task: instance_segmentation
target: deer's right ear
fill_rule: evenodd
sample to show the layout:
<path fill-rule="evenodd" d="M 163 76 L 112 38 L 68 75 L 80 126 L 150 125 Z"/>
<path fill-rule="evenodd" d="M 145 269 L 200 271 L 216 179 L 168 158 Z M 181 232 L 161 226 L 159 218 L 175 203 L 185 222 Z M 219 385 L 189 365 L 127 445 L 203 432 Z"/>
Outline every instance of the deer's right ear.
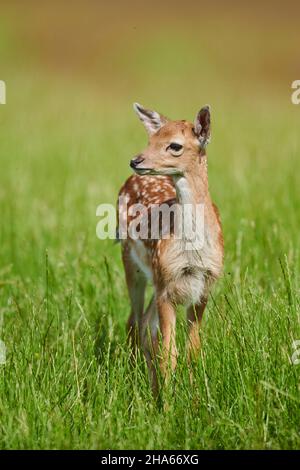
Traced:
<path fill-rule="evenodd" d="M 145 127 L 149 135 L 150 136 L 157 132 L 160 128 L 168 122 L 167 118 L 160 114 L 155 111 L 150 110 L 146 109 L 141 105 L 137 103 L 134 103 L 133 107 L 139 118 L 141 120 Z"/>
<path fill-rule="evenodd" d="M 210 107 L 211 106 L 207 105 L 200 110 L 196 117 L 194 127 L 195 132 L 199 140 L 200 146 L 203 150 L 210 143 L 211 129 Z"/>

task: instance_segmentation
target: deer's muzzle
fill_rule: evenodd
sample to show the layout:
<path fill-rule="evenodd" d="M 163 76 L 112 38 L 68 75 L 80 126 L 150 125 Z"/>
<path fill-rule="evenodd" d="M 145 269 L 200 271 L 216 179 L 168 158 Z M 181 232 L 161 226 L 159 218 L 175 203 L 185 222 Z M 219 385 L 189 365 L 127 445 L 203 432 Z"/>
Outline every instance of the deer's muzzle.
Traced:
<path fill-rule="evenodd" d="M 142 163 L 144 161 L 144 157 L 143 159 L 142 155 L 138 155 L 138 156 L 131 160 L 130 163 L 130 167 L 134 169 L 137 169 L 138 165 Z"/>

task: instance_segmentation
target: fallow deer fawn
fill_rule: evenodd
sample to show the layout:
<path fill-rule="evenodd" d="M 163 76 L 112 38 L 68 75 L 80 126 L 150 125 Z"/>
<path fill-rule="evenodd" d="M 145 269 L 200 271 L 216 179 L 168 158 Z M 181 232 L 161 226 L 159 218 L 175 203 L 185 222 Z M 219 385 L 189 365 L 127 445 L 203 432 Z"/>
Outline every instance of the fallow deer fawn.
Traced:
<path fill-rule="evenodd" d="M 221 226 L 217 208 L 211 201 L 208 185 L 206 147 L 210 139 L 210 109 L 207 105 L 199 111 L 194 124 L 186 121 L 172 121 L 154 111 L 146 109 L 135 103 L 134 109 L 148 132 L 149 143 L 146 149 L 131 161 L 130 165 L 136 173 L 127 180 L 120 191 L 119 196 L 126 197 L 128 202 L 125 212 L 119 206 L 119 218 L 126 218 L 127 228 L 133 219 L 130 208 L 133 204 L 139 203 L 148 209 L 154 204 L 167 204 L 175 209 L 174 221 L 169 238 L 148 239 L 134 239 L 130 237 L 122 240 L 122 256 L 131 305 L 131 312 L 127 323 L 128 335 L 134 347 L 138 344 L 145 354 L 154 390 L 158 385 L 153 361 L 161 350 L 159 362 L 163 376 L 169 375 L 170 367 L 174 370 L 176 366 L 177 352 L 175 340 L 176 305 L 186 305 L 189 334 L 187 346 L 189 357 L 197 355 L 200 347 L 199 328 L 212 283 L 221 275 L 223 260 L 223 240 Z M 193 208 L 198 204 L 203 204 L 203 242 L 200 246 L 187 246 L 186 223 L 183 227 L 181 240 L 174 236 L 177 223 L 183 224 L 182 218 L 176 218 L 176 212 L 186 204 Z M 147 308 L 144 312 L 144 295 L 148 279 L 153 283 L 154 294 Z M 195 226 L 193 210 L 188 224 Z M 160 335 L 162 344 L 158 348 Z"/>

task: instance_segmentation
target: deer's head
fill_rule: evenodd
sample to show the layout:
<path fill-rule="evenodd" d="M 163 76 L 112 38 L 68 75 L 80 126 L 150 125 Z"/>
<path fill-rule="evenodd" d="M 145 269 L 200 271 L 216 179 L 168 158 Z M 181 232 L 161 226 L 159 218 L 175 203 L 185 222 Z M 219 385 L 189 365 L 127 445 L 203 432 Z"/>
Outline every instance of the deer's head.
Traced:
<path fill-rule="evenodd" d="M 135 103 L 134 108 L 138 116 L 143 123 L 147 131 L 149 138 L 149 142 L 147 147 L 142 153 L 131 160 L 130 165 L 137 174 L 144 175 L 148 174 L 155 175 L 184 175 L 189 171 L 193 171 L 195 164 L 199 162 L 199 158 L 205 154 L 205 149 L 210 140 L 210 110 L 209 106 L 203 107 L 197 115 L 194 124 L 184 120 L 180 121 L 173 121 L 154 111 L 146 109 L 139 104 Z"/>

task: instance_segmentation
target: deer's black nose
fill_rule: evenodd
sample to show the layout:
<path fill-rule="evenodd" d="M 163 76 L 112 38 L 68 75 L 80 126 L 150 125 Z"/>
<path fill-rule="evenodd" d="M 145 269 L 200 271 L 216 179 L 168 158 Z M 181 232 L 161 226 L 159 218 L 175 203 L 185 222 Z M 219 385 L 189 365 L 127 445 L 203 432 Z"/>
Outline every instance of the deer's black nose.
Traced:
<path fill-rule="evenodd" d="M 137 168 L 138 165 L 144 161 L 144 158 L 140 155 L 138 155 L 138 156 L 130 161 L 130 167 L 134 169 Z"/>

